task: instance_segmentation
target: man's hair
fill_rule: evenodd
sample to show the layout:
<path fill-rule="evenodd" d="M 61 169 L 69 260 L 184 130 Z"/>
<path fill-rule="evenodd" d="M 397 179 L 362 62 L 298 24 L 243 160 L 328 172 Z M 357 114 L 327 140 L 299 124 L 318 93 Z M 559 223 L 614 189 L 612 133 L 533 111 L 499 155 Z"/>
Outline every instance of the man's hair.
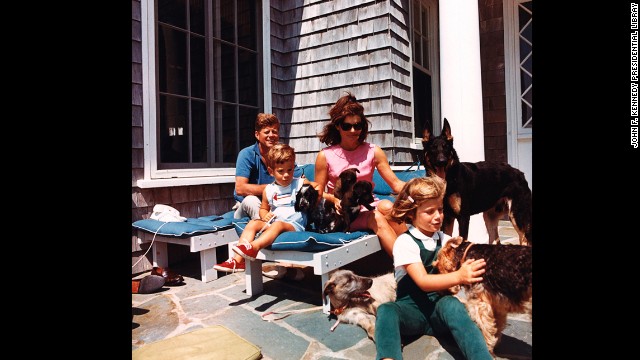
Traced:
<path fill-rule="evenodd" d="M 268 166 L 274 169 L 277 164 L 292 160 L 295 162 L 295 151 L 292 147 L 287 144 L 279 143 L 270 148 L 267 156 L 267 160 Z"/>
<path fill-rule="evenodd" d="M 420 177 L 411 179 L 407 181 L 398 195 L 393 205 L 391 212 L 387 219 L 400 223 L 411 223 L 415 217 L 418 206 L 427 200 L 432 199 L 443 199 L 446 191 L 446 181 L 438 176 L 432 176 L 428 177 Z"/>
<path fill-rule="evenodd" d="M 259 131 L 264 128 L 268 126 L 275 126 L 279 128 L 280 123 L 279 120 L 275 114 L 258 113 L 255 124 L 255 131 Z"/>

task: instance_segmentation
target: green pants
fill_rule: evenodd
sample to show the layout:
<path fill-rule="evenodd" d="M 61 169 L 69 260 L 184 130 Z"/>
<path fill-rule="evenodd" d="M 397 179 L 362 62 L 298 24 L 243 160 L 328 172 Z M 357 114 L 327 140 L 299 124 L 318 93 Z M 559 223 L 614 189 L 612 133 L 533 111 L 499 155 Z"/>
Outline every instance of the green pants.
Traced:
<path fill-rule="evenodd" d="M 482 334 L 479 328 L 471 319 L 465 306 L 456 298 L 452 296 L 444 296 L 434 303 L 424 304 L 420 307 L 409 297 L 402 298 L 395 302 L 381 304 L 377 310 L 375 336 L 377 359 L 390 358 L 397 360 L 402 360 L 401 341 L 401 335 L 422 335 L 451 334 L 466 359 L 470 360 L 483 359 L 494 359 L 489 352 Z"/>

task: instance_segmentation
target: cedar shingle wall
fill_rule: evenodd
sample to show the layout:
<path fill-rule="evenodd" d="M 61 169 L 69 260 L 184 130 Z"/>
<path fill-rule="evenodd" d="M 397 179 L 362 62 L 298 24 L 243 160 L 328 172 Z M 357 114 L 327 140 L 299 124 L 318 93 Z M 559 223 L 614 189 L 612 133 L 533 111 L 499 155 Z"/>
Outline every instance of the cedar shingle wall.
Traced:
<path fill-rule="evenodd" d="M 502 0 L 479 0 L 480 43 L 483 101 L 485 159 L 489 161 L 496 161 L 507 162 L 506 113 L 505 80 L 504 39 L 503 6 Z"/>
<path fill-rule="evenodd" d="M 333 1 L 297 1 L 271 1 L 271 22 L 272 100 L 273 111 L 282 122 L 281 139 L 296 149 L 298 163 L 313 163 L 319 150 L 325 146 L 318 140 L 317 135 L 328 120 L 328 110 L 345 91 L 350 91 L 360 100 L 365 108 L 365 113 L 372 124 L 367 140 L 380 146 L 386 151 L 390 162 L 398 164 L 412 162 L 409 146 L 412 134 L 410 89 L 404 84 L 411 84 L 408 33 L 407 29 L 408 1 L 341 0 Z"/>

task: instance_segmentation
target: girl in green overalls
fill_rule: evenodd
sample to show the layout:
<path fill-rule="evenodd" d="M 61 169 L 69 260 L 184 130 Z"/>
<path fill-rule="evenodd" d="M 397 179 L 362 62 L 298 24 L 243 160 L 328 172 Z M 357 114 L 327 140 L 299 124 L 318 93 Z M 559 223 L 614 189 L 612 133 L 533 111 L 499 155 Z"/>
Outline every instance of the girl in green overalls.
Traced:
<path fill-rule="evenodd" d="M 378 359 L 402 359 L 401 335 L 444 335 L 451 334 L 466 359 L 493 359 L 478 327 L 470 318 L 466 308 L 458 299 L 450 295 L 442 296 L 436 292 L 458 285 L 483 281 L 485 259 L 467 259 L 457 271 L 446 274 L 440 274 L 431 266 L 443 242 L 450 238 L 440 230 L 443 218 L 443 200 L 447 182 L 436 176 L 425 178 L 415 178 L 408 181 L 398 195 L 390 214 L 390 220 L 408 223 L 408 230 L 397 238 L 393 246 L 393 255 L 397 288 L 397 301 L 380 304 L 377 312 L 375 339 Z"/>

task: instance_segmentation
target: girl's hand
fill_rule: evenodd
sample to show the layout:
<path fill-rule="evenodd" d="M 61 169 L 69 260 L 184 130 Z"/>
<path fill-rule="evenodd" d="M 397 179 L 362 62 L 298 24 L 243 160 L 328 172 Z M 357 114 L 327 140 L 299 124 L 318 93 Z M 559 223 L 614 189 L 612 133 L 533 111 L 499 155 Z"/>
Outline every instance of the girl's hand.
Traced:
<path fill-rule="evenodd" d="M 482 275 L 485 271 L 484 267 L 487 265 L 484 259 L 480 259 L 476 260 L 472 259 L 467 259 L 461 266 L 457 272 L 459 276 L 459 283 L 462 284 L 467 285 L 482 281 L 484 279 L 479 275 Z"/>
<path fill-rule="evenodd" d="M 262 220 L 266 222 L 267 222 L 273 218 L 274 214 L 272 212 L 268 212 L 264 217 L 264 218 L 260 219 Z"/>

